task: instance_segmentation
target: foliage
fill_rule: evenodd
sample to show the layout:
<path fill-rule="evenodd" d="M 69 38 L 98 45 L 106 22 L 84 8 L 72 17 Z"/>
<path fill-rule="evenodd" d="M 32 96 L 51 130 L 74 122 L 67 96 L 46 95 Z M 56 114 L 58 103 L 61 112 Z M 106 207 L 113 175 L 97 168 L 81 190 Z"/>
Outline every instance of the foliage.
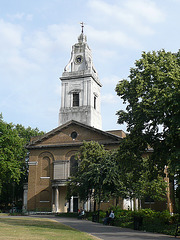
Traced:
<path fill-rule="evenodd" d="M 123 194 L 124 199 L 125 198 L 131 198 L 135 197 L 135 190 L 137 181 L 140 177 L 141 176 L 140 172 L 141 172 L 142 159 L 141 155 L 143 154 L 138 154 L 134 151 L 137 149 L 135 145 L 128 136 L 122 140 L 120 144 L 119 148 L 117 152 L 117 159 L 118 169 L 121 181 L 123 184 L 125 190 Z"/>
<path fill-rule="evenodd" d="M 2 114 L 0 114 L 0 203 L 1 207 L 3 206 L 7 206 L 13 202 L 22 207 L 22 203 L 23 185 L 27 181 L 28 169 L 27 160 L 28 162 L 28 152 L 25 148 L 25 146 L 30 140 L 30 136 L 36 136 L 43 133 L 37 129 L 31 129 L 30 127 L 26 128 L 19 124 L 15 125 L 11 123 L 7 123 L 3 121 Z"/>
<path fill-rule="evenodd" d="M 17 131 L 11 123 L 9 124 L 5 123 L 2 119 L 2 114 L 0 117 L 0 181 L 1 185 L 6 182 L 8 183 L 13 181 L 18 183 L 20 179 L 21 175 L 22 160 L 24 156 L 23 153 L 24 153 L 23 146 L 24 148 L 24 143 L 23 139 L 20 138 Z"/>
<path fill-rule="evenodd" d="M 143 53 L 141 59 L 135 62 L 135 68 L 131 68 L 129 76 L 130 80 L 123 80 L 117 85 L 116 90 L 117 94 L 124 100 L 124 103 L 128 103 L 126 111 L 121 110 L 117 113 L 119 117 L 117 121 L 121 124 L 125 122 L 127 123 L 127 130 L 132 134 L 136 135 L 137 138 L 143 138 L 147 148 L 149 144 L 154 150 L 153 158 L 157 161 L 158 155 L 162 163 L 162 168 L 168 162 L 174 170 L 176 169 L 179 151 L 179 146 L 180 112 L 180 96 L 179 92 L 180 86 L 180 51 L 176 54 L 163 51 Z M 156 152 L 162 149 L 162 153 Z M 166 161 L 165 163 L 162 157 L 165 157 Z"/>
<path fill-rule="evenodd" d="M 143 199 L 147 196 L 151 196 L 155 200 L 164 200 L 166 194 L 165 192 L 166 184 L 163 179 L 158 173 L 158 169 L 156 165 L 152 164 L 151 158 L 149 156 L 145 157 L 142 157 L 142 151 L 139 150 L 140 147 L 137 142 L 133 141 L 130 136 L 128 136 L 122 140 L 116 156 L 120 181 L 126 191 L 122 192 L 121 196 L 132 199 L 133 198 Z"/>
<path fill-rule="evenodd" d="M 147 150 L 149 147 L 153 148 L 153 152 L 151 158 L 152 165 L 156 165 L 158 170 L 163 172 L 165 164 L 169 166 L 169 176 L 176 176 L 178 182 L 179 180 L 180 172 L 180 160 L 179 162 L 180 150 L 179 144 L 180 136 L 180 67 L 180 51 L 175 54 L 161 50 L 162 51 L 154 52 L 142 53 L 142 58 L 135 62 L 135 67 L 130 69 L 129 80 L 124 79 L 117 84 L 116 89 L 117 94 L 122 98 L 127 105 L 126 111 L 118 111 L 118 123 L 122 124 L 127 123 L 127 129 L 130 133 L 130 138 L 133 143 L 133 145 L 138 148 L 134 152 Z"/>
<path fill-rule="evenodd" d="M 157 168 L 154 164 L 153 169 L 149 165 L 150 162 L 151 164 L 151 159 L 147 157 L 148 158 L 143 158 L 142 167 L 140 173 L 139 172 L 140 176 L 138 180 L 137 180 L 135 196 L 140 199 L 142 199 L 148 196 L 151 198 L 156 201 L 161 201 L 165 200 L 166 196 L 166 189 L 167 185 L 162 176 L 159 175 L 155 176 L 151 173 L 157 171 Z"/>
<path fill-rule="evenodd" d="M 81 200 L 86 201 L 89 197 L 93 197 L 96 202 L 97 200 L 98 206 L 102 200 L 106 200 L 119 189 L 120 184 L 119 179 L 119 174 L 116 162 L 116 157 L 115 159 L 116 154 L 112 153 L 109 151 L 105 150 L 103 146 L 96 142 L 90 141 L 92 142 L 84 142 L 77 156 L 79 163 L 78 170 L 74 176 L 70 178 L 68 185 L 68 192 L 67 199 L 74 194 L 72 193 L 78 193 Z"/>
<path fill-rule="evenodd" d="M 76 157 L 79 162 L 78 170 L 75 175 L 70 178 L 68 183 L 67 200 L 73 195 L 79 195 L 81 201 L 85 201 L 92 196 L 99 206 L 101 201 L 105 201 L 112 197 L 119 198 L 117 197 L 129 198 L 131 199 L 135 197 L 141 199 L 147 196 L 153 196 L 154 200 L 164 200 L 165 192 L 165 183 L 162 177 L 158 176 L 152 176 L 149 166 L 150 162 L 148 158 L 146 159 L 142 158 L 141 154 L 138 155 L 132 152 L 132 145 L 128 138 L 121 141 L 119 150 L 113 152 L 105 150 L 104 147 L 96 142 L 84 142 L 84 143 Z"/>
<path fill-rule="evenodd" d="M 170 215 L 169 211 L 166 210 L 162 212 L 158 212 L 150 209 L 143 209 L 136 211 L 127 210 L 123 210 L 119 207 L 117 206 L 115 207 L 111 207 L 111 208 L 114 212 L 115 216 L 114 225 L 116 226 L 123 227 L 134 228 L 134 220 L 141 217 L 142 219 L 142 223 L 141 230 L 152 232 L 165 233 L 163 234 L 173 235 L 175 234 L 175 230 L 177 225 L 179 215 L 177 213 L 173 216 Z M 100 216 L 104 216 L 102 213 Z M 102 222 L 102 219 L 99 220 Z"/>

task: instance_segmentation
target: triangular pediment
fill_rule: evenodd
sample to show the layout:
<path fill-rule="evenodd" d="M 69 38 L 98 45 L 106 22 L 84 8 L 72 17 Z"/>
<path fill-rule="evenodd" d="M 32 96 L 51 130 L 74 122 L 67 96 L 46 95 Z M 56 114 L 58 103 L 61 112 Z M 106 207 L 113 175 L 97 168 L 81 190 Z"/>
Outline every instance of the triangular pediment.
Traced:
<path fill-rule="evenodd" d="M 30 144 L 26 147 L 29 149 L 33 148 L 46 147 L 54 147 L 78 145 L 82 145 L 83 141 L 96 141 L 102 144 L 104 144 L 119 143 L 119 142 L 122 138 L 116 135 L 103 131 L 76 121 L 72 120 L 73 121 L 67 122 L 68 123 L 62 125 L 43 135 L 36 138 L 32 138 Z"/>

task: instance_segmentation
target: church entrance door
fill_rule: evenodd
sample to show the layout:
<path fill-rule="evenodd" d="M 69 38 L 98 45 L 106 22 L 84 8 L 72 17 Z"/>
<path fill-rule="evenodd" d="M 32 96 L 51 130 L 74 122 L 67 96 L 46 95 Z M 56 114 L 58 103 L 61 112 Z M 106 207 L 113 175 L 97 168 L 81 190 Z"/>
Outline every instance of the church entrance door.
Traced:
<path fill-rule="evenodd" d="M 78 212 L 78 197 L 74 197 L 73 200 L 73 212 Z"/>

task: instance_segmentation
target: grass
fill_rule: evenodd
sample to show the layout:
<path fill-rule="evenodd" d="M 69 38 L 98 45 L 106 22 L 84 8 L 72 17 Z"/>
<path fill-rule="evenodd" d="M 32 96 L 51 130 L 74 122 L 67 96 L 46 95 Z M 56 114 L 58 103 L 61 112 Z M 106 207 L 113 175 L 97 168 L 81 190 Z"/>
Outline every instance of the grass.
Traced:
<path fill-rule="evenodd" d="M 8 213 L 0 213 L 0 217 L 3 216 L 8 216 Z"/>
<path fill-rule="evenodd" d="M 94 237 L 82 232 L 64 225 L 56 222 L 53 220 L 45 219 L 41 218 L 15 217 L 8 217 L 4 218 L 0 216 L 0 240 L 22 240 L 26 239 L 27 240 L 60 240 L 92 240 L 97 238 L 94 238 Z"/>

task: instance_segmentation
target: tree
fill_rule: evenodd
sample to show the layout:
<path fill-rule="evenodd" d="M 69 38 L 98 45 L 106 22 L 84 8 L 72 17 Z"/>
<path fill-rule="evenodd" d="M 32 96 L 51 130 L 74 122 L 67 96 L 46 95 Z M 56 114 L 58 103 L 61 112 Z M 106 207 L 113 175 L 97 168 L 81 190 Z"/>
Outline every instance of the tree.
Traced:
<path fill-rule="evenodd" d="M 23 154 L 24 141 L 18 136 L 18 132 L 17 131 L 11 123 L 9 124 L 5 123 L 2 119 L 2 114 L 0 117 L 0 182 L 2 186 L 2 183 L 7 182 L 14 181 L 18 183 L 20 179 L 21 173 L 21 169 Z"/>
<path fill-rule="evenodd" d="M 153 168 L 154 168 L 152 172 L 151 160 L 149 157 L 145 157 L 147 158 L 143 158 L 141 169 L 141 170 L 139 174 L 140 176 L 136 183 L 135 189 L 136 189 L 135 193 L 135 197 L 139 199 L 140 200 L 145 199 L 147 196 L 150 200 L 150 208 L 151 206 L 151 199 L 155 200 L 156 201 L 164 201 L 166 198 L 166 191 L 167 185 L 163 177 L 159 174 L 158 173 L 157 168 L 154 164 Z M 157 172 L 157 175 L 152 174 L 152 173 Z"/>
<path fill-rule="evenodd" d="M 38 135 L 43 133 L 37 129 L 25 128 L 21 125 L 15 125 L 11 123 L 7 123 L 3 121 L 2 114 L 0 114 L 0 203 L 1 207 L 7 208 L 8 204 L 17 203 L 18 199 L 22 199 L 23 193 L 23 184 L 27 181 L 28 167 L 27 163 L 28 157 L 28 152 L 25 148 L 25 144 L 26 145 L 30 139 L 30 135 Z"/>
<path fill-rule="evenodd" d="M 132 199 L 135 198 L 141 200 L 148 196 L 153 196 L 153 200 L 164 200 L 166 195 L 165 191 L 166 185 L 163 179 L 160 175 L 156 165 L 154 165 L 149 156 L 143 156 L 141 149 L 143 149 L 143 145 L 139 145 L 138 141 L 133 141 L 130 135 L 126 135 L 128 136 L 122 140 L 119 147 L 117 151 L 117 162 L 120 182 L 123 184 L 125 191 L 120 194 L 124 198 L 129 198 L 132 204 Z"/>
<path fill-rule="evenodd" d="M 28 176 L 28 164 L 29 156 L 29 152 L 25 147 L 30 141 L 31 137 L 39 136 L 44 134 L 44 132 L 39 130 L 38 128 L 33 129 L 30 127 L 25 128 L 23 125 L 19 124 L 15 125 L 14 126 L 14 127 L 17 131 L 18 132 L 18 136 L 22 139 L 23 139 L 24 144 L 23 149 L 24 155 L 23 160 L 24 166 L 23 164 L 25 174 L 22 175 L 24 180 L 23 181 L 23 182 L 27 182 Z"/>
<path fill-rule="evenodd" d="M 100 207 L 100 203 L 102 200 L 106 200 L 110 198 L 117 190 L 120 185 L 119 182 L 119 175 L 115 159 L 115 155 L 109 151 L 105 150 L 103 146 L 96 142 L 84 142 L 78 153 L 77 158 L 79 162 L 78 170 L 74 176 L 70 178 L 68 185 L 68 192 L 67 199 L 75 193 L 79 195 L 81 201 L 85 201 L 89 198 L 93 197 L 98 204 L 98 210 Z"/>
<path fill-rule="evenodd" d="M 157 168 L 163 172 L 165 164 L 169 166 L 169 176 L 175 176 L 179 177 L 180 162 L 179 161 L 180 150 L 179 146 L 180 116 L 180 51 L 175 54 L 161 50 L 162 51 L 154 52 L 142 53 L 142 59 L 135 61 L 135 67 L 130 69 L 129 79 L 120 81 L 116 87 L 116 92 L 124 101 L 127 104 L 126 111 L 118 111 L 118 123 L 122 124 L 127 123 L 127 129 L 130 133 L 130 136 L 133 141 L 139 142 L 140 150 L 145 150 L 150 147 L 154 149 L 151 158 L 152 163 L 157 166 Z"/>
<path fill-rule="evenodd" d="M 142 199 L 146 196 L 152 196 L 156 200 L 162 200 L 165 192 L 165 184 L 161 177 L 156 175 L 157 170 L 154 165 L 154 175 L 152 175 L 152 170 L 150 166 L 151 162 L 148 158 L 142 158 L 142 152 L 137 155 L 138 151 L 134 152 L 137 148 L 133 142 L 128 137 L 121 141 L 119 149 L 113 152 L 105 150 L 103 146 L 96 142 L 84 142 L 76 157 L 79 163 L 75 175 L 70 178 L 68 183 L 67 200 L 73 195 L 78 195 L 81 201 L 86 201 L 92 197 L 98 205 L 99 210 L 101 201 L 106 201 L 113 197 L 116 198 L 122 197 L 131 199 L 136 198 Z"/>

